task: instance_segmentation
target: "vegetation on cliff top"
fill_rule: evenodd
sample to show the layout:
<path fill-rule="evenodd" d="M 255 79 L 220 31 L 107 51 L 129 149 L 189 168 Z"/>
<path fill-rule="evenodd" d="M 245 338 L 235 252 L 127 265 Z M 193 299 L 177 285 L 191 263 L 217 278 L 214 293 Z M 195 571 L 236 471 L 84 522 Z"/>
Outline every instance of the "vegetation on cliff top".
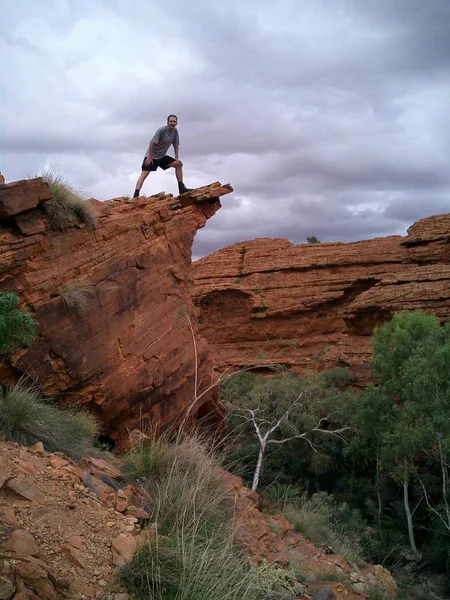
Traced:
<path fill-rule="evenodd" d="M 53 198 L 43 203 L 43 208 L 50 218 L 51 227 L 55 230 L 60 231 L 64 231 L 80 222 L 84 223 L 91 229 L 95 228 L 95 217 L 94 212 L 88 200 L 67 181 L 61 175 L 56 173 L 51 168 L 39 175 L 49 184 Z"/>

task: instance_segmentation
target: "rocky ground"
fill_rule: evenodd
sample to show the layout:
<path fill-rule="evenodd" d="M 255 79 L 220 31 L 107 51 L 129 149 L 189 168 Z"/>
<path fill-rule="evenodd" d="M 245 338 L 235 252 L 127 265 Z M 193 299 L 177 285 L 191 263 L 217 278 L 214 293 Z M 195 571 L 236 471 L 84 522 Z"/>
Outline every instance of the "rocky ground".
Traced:
<path fill-rule="evenodd" d="M 123 476 L 114 466 L 100 459 L 86 459 L 79 466 L 62 455 L 45 453 L 40 444 L 28 449 L 9 443 L 0 443 L 0 554 L 0 598 L 20 600 L 40 598 L 44 600 L 100 598 L 104 600 L 127 600 L 128 596 L 120 588 L 114 576 L 115 566 L 131 555 L 141 529 L 140 522 L 150 516 L 142 509 L 132 506 L 136 493 L 133 488 L 118 489 L 114 482 Z M 101 478 L 110 480 L 111 485 L 105 484 Z"/>
<path fill-rule="evenodd" d="M 47 454 L 40 443 L 28 449 L 9 442 L 0 442 L 0 600 L 83 600 L 93 598 L 103 600 L 131 600 L 118 583 L 115 574 L 116 566 L 131 556 L 137 543 L 151 531 L 150 501 L 145 492 L 124 482 L 119 460 L 105 453 L 104 458 L 86 457 L 78 464 L 59 453 Z M 363 591 L 369 582 L 381 582 L 392 598 L 396 598 L 395 583 L 389 573 L 380 566 L 353 566 L 328 549 L 320 549 L 292 530 L 293 526 L 279 515 L 264 515 L 258 508 L 258 496 L 242 486 L 242 480 L 223 472 L 224 484 L 230 494 L 234 495 L 238 528 L 238 540 L 255 561 L 263 560 L 284 566 L 301 561 L 303 573 L 334 573 L 341 581 L 307 581 L 303 600 L 362 600 L 367 597 Z"/>

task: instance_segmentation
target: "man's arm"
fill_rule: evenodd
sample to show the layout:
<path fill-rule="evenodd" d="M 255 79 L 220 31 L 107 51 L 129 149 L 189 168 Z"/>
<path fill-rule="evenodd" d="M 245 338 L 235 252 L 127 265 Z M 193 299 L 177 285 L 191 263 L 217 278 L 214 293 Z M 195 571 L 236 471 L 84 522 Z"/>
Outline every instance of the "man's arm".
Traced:
<path fill-rule="evenodd" d="M 173 141 L 173 145 L 175 152 L 175 157 L 178 161 L 179 157 L 179 135 L 177 130 L 175 130 L 175 136 Z"/>
<path fill-rule="evenodd" d="M 155 145 L 153 141 L 151 141 L 149 145 L 148 151 L 147 154 L 147 159 L 145 160 L 145 164 L 149 165 L 151 164 L 153 160 L 152 156 L 154 145 Z"/>

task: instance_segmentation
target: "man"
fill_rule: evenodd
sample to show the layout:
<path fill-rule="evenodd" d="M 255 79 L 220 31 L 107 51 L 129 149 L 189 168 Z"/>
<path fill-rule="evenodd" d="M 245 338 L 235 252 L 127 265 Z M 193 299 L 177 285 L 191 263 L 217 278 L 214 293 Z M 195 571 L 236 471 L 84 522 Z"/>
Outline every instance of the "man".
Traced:
<path fill-rule="evenodd" d="M 193 190 L 186 188 L 183 182 L 183 174 L 182 170 L 183 164 L 178 156 L 179 144 L 179 134 L 176 128 L 177 124 L 177 116 L 172 114 L 167 117 L 167 125 L 159 128 L 155 133 L 151 140 L 141 167 L 142 171 L 140 176 L 136 184 L 136 188 L 134 194 L 134 198 L 138 197 L 142 186 L 145 180 L 151 171 L 156 171 L 158 167 L 165 170 L 171 167 L 175 169 L 176 178 L 178 182 L 179 192 L 180 194 Z M 172 144 L 175 152 L 175 159 L 165 154 Z"/>

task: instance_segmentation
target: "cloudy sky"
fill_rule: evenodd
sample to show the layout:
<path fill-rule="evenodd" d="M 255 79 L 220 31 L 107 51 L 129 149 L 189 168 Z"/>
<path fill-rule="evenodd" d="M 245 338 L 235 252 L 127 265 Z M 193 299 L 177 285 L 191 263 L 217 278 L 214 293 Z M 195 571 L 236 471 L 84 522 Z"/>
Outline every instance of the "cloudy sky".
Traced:
<path fill-rule="evenodd" d="M 206 0 L 17 0 L 3 3 L 0 25 L 1 78 L 4 83 L 1 102 L 0 168 L 8 181 L 24 178 L 49 166 L 65 175 L 74 186 L 101 200 L 132 194 L 148 140 L 171 112 L 179 115 L 180 155 L 185 165 L 185 183 L 192 188 L 219 180 L 233 185 L 235 192 L 223 198 L 223 207 L 197 236 L 193 252 L 197 258 L 234 242 L 261 237 L 285 237 L 298 244 L 313 234 L 323 241 L 347 241 L 403 233 L 416 219 L 450 211 L 450 0 Z M 174 171 L 151 173 L 143 187 L 143 193 L 177 192 Z"/>

